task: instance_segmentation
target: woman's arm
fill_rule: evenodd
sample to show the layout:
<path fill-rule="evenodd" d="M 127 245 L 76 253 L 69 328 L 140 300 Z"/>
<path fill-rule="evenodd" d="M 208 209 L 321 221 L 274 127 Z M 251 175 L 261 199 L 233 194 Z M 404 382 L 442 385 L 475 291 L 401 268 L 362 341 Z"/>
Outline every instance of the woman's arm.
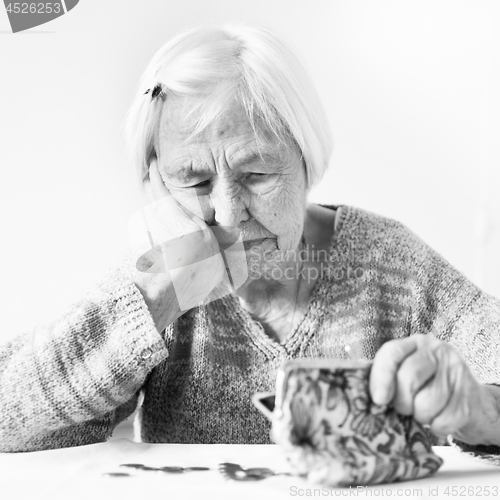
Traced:
<path fill-rule="evenodd" d="M 153 160 L 150 170 L 153 182 L 147 184 L 151 197 L 148 226 L 136 225 L 137 245 L 131 244 L 134 250 L 126 255 L 119 266 L 90 293 L 57 321 L 48 326 L 38 328 L 19 336 L 0 348 L 0 451 L 23 451 L 85 443 L 107 439 L 122 416 L 124 409 L 129 412 L 139 390 L 151 370 L 169 355 L 160 333 L 185 311 L 197 305 L 211 294 L 224 278 L 225 270 L 217 238 L 202 220 L 189 213 L 166 191 Z M 145 212 L 138 220 L 142 223 Z"/>
<path fill-rule="evenodd" d="M 472 454 L 486 458 L 490 461 L 500 465 L 500 388 L 495 385 L 500 383 L 500 300 L 478 290 L 477 294 L 467 307 L 463 309 L 447 340 L 452 344 L 470 368 L 474 376 L 480 383 L 479 398 L 480 404 L 476 405 L 470 423 L 450 438 L 451 443 Z"/>
<path fill-rule="evenodd" d="M 411 414 L 421 423 L 428 424 L 434 433 L 441 436 L 452 435 L 455 440 L 470 447 L 483 445 L 496 448 L 496 454 L 500 451 L 500 407 L 500 390 L 487 384 L 500 383 L 500 301 L 483 292 L 413 234 L 401 226 L 397 256 L 413 278 L 412 291 L 410 299 L 409 338 L 395 340 L 384 344 L 375 357 L 371 381 L 372 396 L 377 403 L 384 404 L 391 401 L 400 413 Z"/>
<path fill-rule="evenodd" d="M 110 436 L 115 425 L 135 409 L 136 395 L 149 372 L 169 355 L 142 294 L 132 280 L 130 266 L 124 267 L 123 261 L 121 266 L 112 272 L 82 300 L 72 307 L 60 318 L 51 324 L 20 335 L 0 347 L 0 452 L 26 451 L 76 445 L 105 440 Z M 164 274 L 163 281 L 156 280 L 156 290 L 163 296 L 167 318 L 175 317 L 177 311 L 168 308 L 174 293 Z M 143 293 L 154 296 L 153 289 L 145 287 Z M 161 301 L 157 301 L 158 309 L 162 308 Z"/>

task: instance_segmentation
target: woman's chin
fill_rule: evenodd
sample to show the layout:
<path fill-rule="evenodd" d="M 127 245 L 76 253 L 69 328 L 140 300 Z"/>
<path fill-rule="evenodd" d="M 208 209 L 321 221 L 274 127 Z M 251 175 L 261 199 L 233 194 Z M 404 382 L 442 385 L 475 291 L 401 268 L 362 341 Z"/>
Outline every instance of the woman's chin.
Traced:
<path fill-rule="evenodd" d="M 269 262 L 275 260 L 278 252 L 277 241 L 276 239 L 268 238 L 263 238 L 263 239 L 244 242 L 244 246 L 246 258 L 249 265 L 258 263 L 259 262 Z"/>
<path fill-rule="evenodd" d="M 278 249 L 276 239 L 266 239 L 265 241 L 246 250 L 247 267 L 248 271 L 249 281 L 262 279 L 263 278 L 270 279 L 279 274 L 285 260 L 283 252 Z"/>

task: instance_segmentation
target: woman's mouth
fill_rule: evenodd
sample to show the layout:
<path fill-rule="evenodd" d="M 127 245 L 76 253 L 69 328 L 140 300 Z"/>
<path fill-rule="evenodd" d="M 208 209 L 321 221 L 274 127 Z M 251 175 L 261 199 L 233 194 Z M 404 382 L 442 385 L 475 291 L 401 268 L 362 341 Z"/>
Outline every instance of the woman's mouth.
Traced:
<path fill-rule="evenodd" d="M 247 251 L 254 247 L 258 247 L 261 248 L 265 246 L 266 248 L 271 246 L 275 246 L 276 241 L 274 238 L 262 237 L 264 238 L 259 238 L 255 239 L 247 240 L 243 242 L 244 250 Z"/>
<path fill-rule="evenodd" d="M 256 246 L 260 245 L 263 241 L 267 239 L 268 238 L 260 238 L 256 239 L 253 239 L 244 241 L 243 244 L 245 250 L 248 250 L 253 247 Z"/>

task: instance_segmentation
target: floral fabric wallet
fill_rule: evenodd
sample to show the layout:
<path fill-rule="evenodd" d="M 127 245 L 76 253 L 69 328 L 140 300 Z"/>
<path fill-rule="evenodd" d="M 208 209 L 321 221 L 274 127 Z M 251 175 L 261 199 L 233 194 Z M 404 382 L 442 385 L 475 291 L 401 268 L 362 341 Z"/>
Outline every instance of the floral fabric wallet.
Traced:
<path fill-rule="evenodd" d="M 256 394 L 253 398 L 254 403 L 272 422 L 271 438 L 284 450 L 295 474 L 306 475 L 310 481 L 331 486 L 347 486 L 368 485 L 420 478 L 433 473 L 442 465 L 442 459 L 433 453 L 428 436 L 422 426 L 411 417 L 399 415 L 392 407 L 379 406 L 372 402 L 369 393 L 369 379 L 371 363 L 339 360 L 301 359 L 287 362 L 278 375 L 274 409 L 272 408 L 273 394 Z"/>

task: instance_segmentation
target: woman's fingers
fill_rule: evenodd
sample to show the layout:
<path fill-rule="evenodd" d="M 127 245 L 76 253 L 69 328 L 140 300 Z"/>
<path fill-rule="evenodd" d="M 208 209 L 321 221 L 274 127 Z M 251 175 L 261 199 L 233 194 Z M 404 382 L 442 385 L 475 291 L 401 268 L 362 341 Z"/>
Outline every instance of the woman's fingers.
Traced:
<path fill-rule="evenodd" d="M 158 158 L 154 157 L 150 164 L 149 173 L 149 180 L 144 181 L 150 183 L 152 195 L 155 200 L 158 200 L 166 196 L 171 196 L 169 191 L 162 179 L 158 169 L 157 159 Z"/>
<path fill-rule="evenodd" d="M 407 357 L 403 361 L 398 369 L 396 377 L 396 387 L 395 396 L 393 401 L 394 407 L 398 413 L 405 415 L 410 415 L 414 413 L 414 399 L 419 392 L 436 374 L 438 370 L 438 363 L 434 356 L 430 352 L 432 342 L 420 342 L 416 339 L 417 345 L 417 349 Z"/>
<path fill-rule="evenodd" d="M 198 213 L 193 213 L 184 206 L 172 195 L 163 181 L 159 172 L 157 160 L 155 156 L 150 163 L 149 174 L 149 178 L 144 180 L 145 188 L 151 200 L 150 209 L 156 213 L 156 217 L 173 236 L 179 236 L 197 231 L 205 231 L 207 226 L 204 220 L 200 218 Z M 193 205 L 195 212 L 198 204 L 194 203 Z"/>
<path fill-rule="evenodd" d="M 156 208 L 161 210 L 165 214 L 159 214 L 169 219 L 164 222 L 168 222 L 174 229 L 179 223 L 188 222 L 191 218 L 189 213 L 185 209 L 172 195 L 161 178 L 158 168 L 156 156 L 150 163 L 149 174 L 149 178 L 144 181 L 146 191 L 147 191 L 152 203 Z"/>
<path fill-rule="evenodd" d="M 196 249 L 198 245 L 203 247 L 214 246 L 213 238 L 206 224 L 202 221 L 198 220 L 183 207 L 177 201 L 171 194 L 161 178 L 158 168 L 156 157 L 150 163 L 149 175 L 144 183 L 150 202 L 131 217 L 129 224 L 129 232 L 132 249 L 137 259 L 137 268 L 142 271 L 151 268 L 151 263 L 159 258 L 164 260 L 164 268 L 173 267 L 175 263 L 183 264 Z M 217 247 L 214 252 L 218 251 Z"/>
<path fill-rule="evenodd" d="M 434 352 L 439 362 L 439 370 L 432 382 L 419 393 L 415 400 L 415 417 L 419 422 L 429 424 L 432 432 L 439 436 L 445 436 L 454 433 L 469 422 L 472 408 L 471 404 L 479 390 L 479 385 L 473 377 L 468 367 L 453 347 L 443 343 L 442 347 Z"/>
<path fill-rule="evenodd" d="M 411 415 L 422 424 L 429 424 L 432 432 L 439 436 L 445 436 L 456 432 L 465 426 L 470 424 L 472 412 L 480 387 L 467 366 L 458 353 L 452 346 L 431 336 L 423 335 L 415 335 L 406 339 L 390 341 L 383 345 L 375 357 L 370 378 L 370 392 L 375 403 L 385 405 L 392 402 L 396 411 L 401 414 Z"/>
<path fill-rule="evenodd" d="M 133 252 L 136 257 L 136 266 L 138 270 L 148 273 L 168 273 L 174 289 L 176 300 L 181 311 L 187 310 L 199 304 L 209 296 L 214 296 L 213 291 L 223 282 L 229 282 L 218 240 L 202 218 L 191 212 L 191 208 L 197 209 L 197 199 L 193 200 L 189 210 L 176 200 L 163 181 L 159 172 L 157 159 L 153 158 L 150 164 L 149 175 L 144 184 L 150 202 L 130 218 L 129 228 Z M 224 288 L 216 298 L 227 293 Z"/>
<path fill-rule="evenodd" d="M 400 366 L 407 357 L 417 350 L 417 344 L 414 337 L 409 337 L 404 339 L 391 341 L 383 344 L 376 354 L 372 366 L 370 378 L 370 391 L 373 401 L 379 405 L 386 405 L 390 403 L 396 394 L 397 373 Z"/>
<path fill-rule="evenodd" d="M 413 416 L 418 422 L 424 425 L 430 425 L 439 415 L 443 413 L 450 403 L 453 391 L 453 387 L 450 386 L 450 382 L 447 377 L 446 370 L 440 369 L 434 378 L 430 381 L 415 394 L 413 402 Z"/>

